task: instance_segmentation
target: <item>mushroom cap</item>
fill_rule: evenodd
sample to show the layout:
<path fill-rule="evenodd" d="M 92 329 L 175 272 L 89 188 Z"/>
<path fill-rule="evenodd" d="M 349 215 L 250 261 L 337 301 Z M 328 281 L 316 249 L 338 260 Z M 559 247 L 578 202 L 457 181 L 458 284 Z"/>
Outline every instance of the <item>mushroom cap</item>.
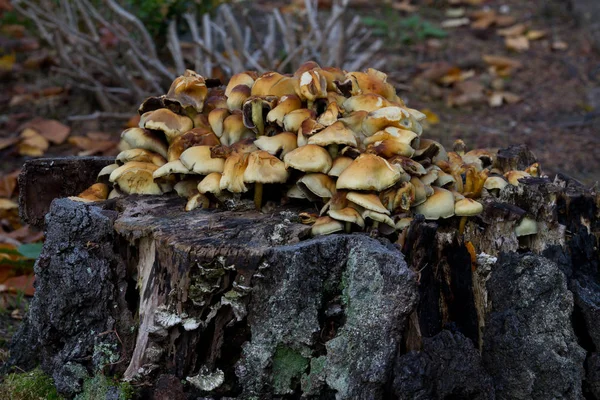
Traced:
<path fill-rule="evenodd" d="M 190 130 L 193 128 L 193 122 L 189 117 L 176 114 L 169 109 L 163 108 L 143 114 L 141 117 L 140 122 L 145 129 L 158 130 L 164 132 L 167 140 L 170 143 L 177 137 Z"/>
<path fill-rule="evenodd" d="M 109 189 L 108 185 L 101 183 L 95 183 L 81 193 L 77 195 L 78 198 L 91 201 L 102 201 L 108 199 Z"/>
<path fill-rule="evenodd" d="M 406 157 L 412 157 L 415 151 L 410 145 L 396 139 L 387 139 L 382 141 L 376 142 L 367 146 L 367 152 L 375 154 L 385 158 L 390 158 L 399 155 Z"/>
<path fill-rule="evenodd" d="M 486 180 L 484 184 L 484 188 L 491 190 L 496 189 L 501 190 L 506 186 L 508 185 L 508 182 L 503 178 L 499 176 L 491 176 L 486 179 Z"/>
<path fill-rule="evenodd" d="M 370 112 L 384 107 L 388 107 L 394 105 L 389 101 L 380 95 L 373 93 L 369 93 L 365 94 L 362 94 L 350 97 L 343 103 L 343 107 L 346 112 L 363 111 Z"/>
<path fill-rule="evenodd" d="M 257 182 L 258 183 L 285 183 L 289 174 L 285 167 L 284 163 L 276 157 L 263 150 L 259 150 L 249 154 L 248 163 L 243 176 L 244 182 L 249 183 Z"/>
<path fill-rule="evenodd" d="M 448 161 L 448 154 L 443 146 L 439 142 L 429 139 L 421 139 L 419 144 L 419 148 L 415 150 L 414 158 L 419 158 L 426 157 L 430 158 L 433 163 L 437 163 L 440 161 Z"/>
<path fill-rule="evenodd" d="M 428 197 L 425 202 L 415 207 L 414 212 L 417 214 L 421 214 L 428 220 L 436 220 L 440 218 L 447 218 L 454 215 L 454 198 L 453 193 L 443 188 L 433 187 L 434 192 L 432 196 Z"/>
<path fill-rule="evenodd" d="M 271 95 L 279 97 L 291 94 L 296 94 L 296 89 L 298 84 L 296 79 L 282 75 L 276 72 L 267 72 L 259 77 L 254 83 L 251 90 L 251 96 L 267 96 Z"/>
<path fill-rule="evenodd" d="M 297 146 L 299 147 L 304 146 L 308 143 L 308 139 L 313 135 L 325 128 L 325 126 L 319 123 L 315 119 L 309 118 L 302 122 L 298 131 L 297 132 Z"/>
<path fill-rule="evenodd" d="M 167 163 L 155 170 L 153 174 L 153 179 L 157 179 L 173 174 L 191 174 L 192 172 L 186 167 L 183 164 L 180 160 L 176 160 Z"/>
<path fill-rule="evenodd" d="M 455 215 L 460 216 L 472 216 L 481 214 L 483 211 L 483 205 L 476 201 L 469 198 L 463 198 L 455 203 Z"/>
<path fill-rule="evenodd" d="M 271 109 L 267 115 L 266 120 L 269 123 L 274 123 L 281 127 L 285 126 L 284 125 L 283 120 L 286 115 L 291 112 L 298 109 L 302 108 L 302 102 L 297 95 L 287 95 L 280 98 L 278 103 L 275 107 Z"/>
<path fill-rule="evenodd" d="M 198 193 L 188 199 L 188 203 L 187 201 L 185 208 L 185 211 L 189 211 L 193 210 L 197 208 L 201 208 L 203 209 L 208 208 L 210 204 L 210 200 L 204 194 Z"/>
<path fill-rule="evenodd" d="M 413 177 L 409 180 L 415 189 L 415 199 L 413 200 L 412 207 L 417 206 L 425 202 L 428 196 L 428 192 L 427 187 L 431 189 L 431 187 L 427 185 L 427 186 L 417 177 Z"/>
<path fill-rule="evenodd" d="M 298 68 L 294 73 L 293 76 L 297 78 L 300 78 L 304 72 L 312 70 L 316 68 L 320 68 L 320 66 L 317 62 L 310 60 L 305 62 L 301 65 Z"/>
<path fill-rule="evenodd" d="M 520 185 L 519 179 L 532 176 L 530 174 L 524 171 L 521 171 L 513 170 L 508 172 L 504 175 L 505 177 L 511 185 L 516 186 Z"/>
<path fill-rule="evenodd" d="M 307 199 L 308 198 L 302 190 L 295 184 L 290 187 L 286 193 L 287 198 L 303 199 Z"/>
<path fill-rule="evenodd" d="M 251 96 L 251 88 L 245 85 L 238 85 L 233 88 L 230 93 L 227 97 L 227 107 L 230 111 L 237 110 L 241 110 L 244 102 Z"/>
<path fill-rule="evenodd" d="M 340 221 L 350 222 L 356 224 L 362 228 L 364 228 L 365 224 L 364 220 L 358 211 L 351 207 L 347 207 L 340 210 L 334 210 L 330 209 L 327 214 L 334 219 Z"/>
<path fill-rule="evenodd" d="M 395 184 L 401 177 L 401 173 L 384 159 L 373 154 L 360 154 L 339 176 L 337 182 L 337 189 L 364 190 L 370 190 L 381 191 Z"/>
<path fill-rule="evenodd" d="M 406 217 L 399 219 L 395 224 L 396 231 L 397 230 L 402 230 L 408 227 L 409 227 L 413 220 L 413 218 L 411 217 Z"/>
<path fill-rule="evenodd" d="M 303 122 L 308 119 L 315 119 L 316 115 L 314 111 L 304 108 L 299 108 L 301 109 L 296 109 L 286 114 L 283 118 L 283 126 L 286 131 L 294 132 L 298 132 Z"/>
<path fill-rule="evenodd" d="M 448 184 L 451 184 L 456 182 L 455 178 L 450 174 L 446 173 L 442 170 L 439 170 L 437 176 L 436 180 L 433 183 L 435 186 L 442 187 Z"/>
<path fill-rule="evenodd" d="M 418 135 L 412 131 L 395 127 L 387 127 L 382 130 L 377 132 L 371 136 L 364 139 L 364 144 L 366 145 L 377 142 L 385 140 L 396 140 L 407 144 L 413 147 L 416 138 L 418 138 Z"/>
<path fill-rule="evenodd" d="M 332 165 L 332 160 L 330 155 L 326 150 L 319 146 L 315 145 L 307 145 L 296 148 L 284 156 L 285 167 L 287 168 L 291 167 L 304 172 L 318 172 L 327 173 L 330 169 Z"/>
<path fill-rule="evenodd" d="M 300 189 L 310 199 L 315 197 L 311 195 L 315 195 L 321 198 L 332 198 L 336 191 L 335 184 L 332 178 L 325 174 L 321 173 L 311 173 L 305 175 L 298 180 L 296 184 Z"/>
<path fill-rule="evenodd" d="M 349 192 L 346 196 L 347 200 L 364 208 L 365 209 L 389 215 L 390 211 L 386 209 L 377 195 L 370 193 Z"/>
<path fill-rule="evenodd" d="M 220 182 L 223 174 L 217 172 L 213 172 L 204 177 L 204 179 L 197 184 L 197 190 L 201 193 L 212 193 L 216 195 L 221 194 Z"/>
<path fill-rule="evenodd" d="M 328 216 L 324 216 L 317 219 L 313 225 L 311 229 L 311 233 L 313 236 L 330 234 L 336 232 L 344 230 L 344 225 L 340 222 Z"/>
<path fill-rule="evenodd" d="M 254 77 L 250 74 L 246 72 L 242 72 L 234 75 L 231 77 L 224 92 L 225 96 L 229 97 L 232 91 L 236 86 L 241 85 L 247 86 L 250 89 L 253 85 L 255 81 L 255 75 Z"/>
<path fill-rule="evenodd" d="M 182 108 L 192 107 L 194 109 L 198 112 L 202 112 L 204 104 L 208 91 L 204 78 L 195 72 L 190 70 L 186 70 L 184 75 L 180 76 L 173 81 L 165 98 L 165 103 L 171 101 L 179 103 Z"/>
<path fill-rule="evenodd" d="M 327 82 L 324 76 L 319 72 L 320 68 L 315 68 L 313 69 L 302 73 L 299 79 L 299 85 L 297 91 L 298 96 L 303 100 L 313 101 L 319 98 L 327 98 Z"/>
<path fill-rule="evenodd" d="M 394 156 L 387 160 L 393 166 L 397 165 L 402 168 L 402 170 L 407 172 L 413 176 L 421 176 L 426 174 L 427 172 L 423 165 L 415 161 L 410 158 L 399 155 Z"/>
<path fill-rule="evenodd" d="M 538 229 L 537 222 L 533 219 L 526 217 L 524 217 L 515 228 L 515 233 L 517 237 L 538 234 Z"/>
<path fill-rule="evenodd" d="M 248 164 L 248 154 L 233 152 L 225 161 L 224 167 L 219 187 L 222 190 L 226 190 L 232 193 L 245 193 L 248 189 L 244 183 L 244 172 Z"/>
<path fill-rule="evenodd" d="M 203 128 L 194 128 L 173 140 L 168 149 L 168 160 L 173 161 L 178 160 L 182 153 L 187 149 L 196 146 L 216 146 L 220 144 L 218 137 L 209 129 Z"/>
<path fill-rule="evenodd" d="M 153 132 L 142 128 L 135 127 L 124 130 L 121 135 L 121 139 L 131 147 L 129 148 L 140 148 L 155 152 L 166 158 L 168 148 L 167 143 Z"/>
<path fill-rule="evenodd" d="M 308 138 L 308 144 L 312 144 L 322 146 L 324 147 L 330 145 L 347 145 L 355 147 L 357 146 L 357 141 L 352 131 L 346 127 L 343 123 L 338 121 L 329 126 Z"/>
<path fill-rule="evenodd" d="M 126 163 L 131 161 L 148 162 L 152 163 L 160 167 L 168 161 L 165 158 L 158 154 L 144 149 L 129 149 L 121 152 L 116 156 L 116 160 L 122 163 Z"/>
<path fill-rule="evenodd" d="M 436 181 L 438 176 L 441 171 L 440 167 L 435 166 L 431 166 L 426 169 L 426 174 L 420 177 L 421 181 L 426 185 L 431 185 Z"/>
<path fill-rule="evenodd" d="M 224 121 L 230 114 L 228 109 L 221 108 L 217 108 L 213 110 L 208 114 L 208 121 L 212 130 L 217 137 L 221 137 L 223 132 L 223 125 Z"/>
<path fill-rule="evenodd" d="M 250 138 L 254 138 L 255 136 L 254 132 L 253 132 L 244 125 L 243 121 L 243 117 L 241 113 L 233 113 L 224 120 L 223 125 L 223 131 L 222 135 L 220 139 L 221 143 L 225 145 L 231 145 L 243 139 Z"/>
<path fill-rule="evenodd" d="M 397 98 L 394 87 L 387 82 L 387 75 L 380 71 L 370 68 L 365 72 L 350 72 L 346 74 L 346 79 L 351 81 L 352 84 L 351 95 L 356 95 L 372 93 L 380 95 L 389 100 L 393 101 Z"/>
<path fill-rule="evenodd" d="M 362 130 L 368 137 L 375 133 L 388 127 L 395 127 L 404 129 L 413 130 L 413 121 L 409 113 L 404 108 L 396 106 L 392 106 L 386 107 L 369 112 L 363 121 Z"/>
<path fill-rule="evenodd" d="M 120 166 L 119 164 L 113 163 L 115 164 L 110 164 L 101 169 L 101 170 L 98 174 L 98 180 L 106 178 L 108 178 L 112 172 Z"/>
<path fill-rule="evenodd" d="M 392 229 L 388 229 L 383 233 L 389 234 L 396 230 L 395 223 L 388 215 L 370 210 L 363 210 L 362 216 L 365 221 L 367 218 L 378 222 L 383 223 Z"/>
<path fill-rule="evenodd" d="M 327 107 L 325 111 L 317 118 L 317 122 L 325 126 L 330 126 L 334 124 L 342 114 L 342 111 L 336 102 L 330 102 Z"/>
<path fill-rule="evenodd" d="M 198 188 L 197 190 L 198 183 L 198 179 L 192 179 L 190 180 L 185 180 L 177 182 L 174 186 L 174 189 L 179 197 L 189 198 L 194 195 L 198 193 Z"/>
<path fill-rule="evenodd" d="M 195 146 L 185 150 L 180 157 L 182 164 L 191 171 L 197 174 L 206 175 L 212 172 L 223 172 L 224 164 L 224 160 L 221 158 L 212 158 L 211 155 L 210 146 Z"/>
<path fill-rule="evenodd" d="M 291 132 L 284 132 L 273 136 L 267 136 L 263 135 L 254 141 L 254 143 L 258 149 L 266 151 L 272 155 L 282 158 L 288 153 L 296 148 L 297 148 L 297 138 L 295 134 Z"/>
<path fill-rule="evenodd" d="M 353 159 L 349 157 L 341 156 L 337 156 L 333 162 L 332 166 L 328 173 L 328 175 L 337 177 L 352 163 Z"/>
<path fill-rule="evenodd" d="M 110 182 L 116 183 L 123 192 L 127 194 L 162 194 L 162 190 L 158 184 L 153 181 L 153 172 L 159 168 L 152 163 L 138 162 L 129 162 L 114 170 L 109 177 Z"/>

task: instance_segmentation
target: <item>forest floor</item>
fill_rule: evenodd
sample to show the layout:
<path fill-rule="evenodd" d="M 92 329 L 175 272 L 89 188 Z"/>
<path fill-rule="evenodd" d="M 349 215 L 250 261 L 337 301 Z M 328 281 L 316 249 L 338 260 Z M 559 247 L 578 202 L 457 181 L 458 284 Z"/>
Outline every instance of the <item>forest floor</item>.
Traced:
<path fill-rule="evenodd" d="M 540 162 L 544 173 L 551 174 L 562 172 L 590 186 L 600 179 L 600 81 L 600 55 L 569 10 L 567 0 L 507 0 L 497 1 L 465 0 L 394 1 L 380 6 L 367 5 L 374 2 L 354 0 L 353 7 L 387 44 L 380 54 L 387 61 L 382 69 L 409 106 L 424 111 L 428 116 L 423 137 L 433 138 L 450 147 L 455 139 L 462 138 L 470 148 L 499 148 L 523 143 L 529 146 Z M 31 261 L 32 254 L 13 253 L 23 245 L 39 242 L 41 234 L 26 226 L 20 226 L 13 201 L 17 195 L 16 177 L 22 164 L 33 157 L 87 154 L 114 155 L 121 131 L 129 121 L 104 119 L 73 120 L 72 116 L 92 114 L 97 109 L 92 95 L 69 87 L 51 69 L 56 63 L 53 52 L 38 42 L 25 26 L 18 23 L 0 25 L 0 185 L 0 365 L 8 342 L 24 312 L 31 284 L 22 280 L 7 284 L 5 280 L 19 278 L 12 265 Z M 42 150 L 28 147 L 20 136 L 27 127 L 49 132 L 50 146 Z M 279 0 L 260 0 L 257 5 L 267 8 L 289 3 Z"/>

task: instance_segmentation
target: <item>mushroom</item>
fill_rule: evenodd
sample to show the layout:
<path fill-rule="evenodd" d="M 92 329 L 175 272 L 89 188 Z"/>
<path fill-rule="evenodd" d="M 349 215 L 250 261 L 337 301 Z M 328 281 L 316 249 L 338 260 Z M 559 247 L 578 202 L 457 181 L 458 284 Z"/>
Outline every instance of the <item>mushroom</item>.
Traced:
<path fill-rule="evenodd" d="M 193 128 L 193 122 L 189 117 L 176 114 L 168 109 L 160 109 L 141 115 L 140 124 L 143 124 L 143 128 L 154 130 L 158 130 L 164 132 L 166 138 L 169 144 L 177 137 Z"/>
<path fill-rule="evenodd" d="M 220 144 L 218 137 L 210 130 L 205 128 L 194 128 L 180 136 L 177 137 L 171 144 L 168 149 L 168 153 L 167 153 L 169 162 L 178 160 L 183 152 L 189 148 L 196 146 L 216 146 Z"/>
<path fill-rule="evenodd" d="M 440 218 L 448 218 L 454 215 L 454 207 L 455 203 L 453 193 L 445 189 L 434 187 L 434 193 L 423 203 L 415 207 L 414 212 L 417 214 L 421 214 L 428 220 L 436 220 Z"/>
<path fill-rule="evenodd" d="M 515 233 L 517 237 L 527 236 L 530 235 L 534 235 L 538 233 L 538 228 L 537 223 L 535 220 L 528 217 L 524 217 L 515 228 Z"/>
<path fill-rule="evenodd" d="M 357 143 L 356 139 L 352 132 L 341 122 L 338 121 L 308 138 L 308 144 L 319 145 L 317 146 L 327 147 L 328 151 L 332 158 L 337 157 L 338 150 L 338 146 L 351 146 L 356 147 Z"/>
<path fill-rule="evenodd" d="M 259 136 L 265 134 L 265 120 L 267 115 L 277 103 L 277 97 L 273 96 L 259 97 L 253 96 L 246 100 L 242 108 L 243 120 L 245 126 L 253 131 Z"/>
<path fill-rule="evenodd" d="M 166 158 L 167 158 L 167 151 L 168 147 L 166 142 L 159 137 L 153 132 L 146 129 L 134 127 L 124 130 L 121 135 L 121 139 L 131 147 L 129 148 L 140 148 L 155 152 Z"/>
<path fill-rule="evenodd" d="M 249 86 L 243 85 L 238 85 L 232 89 L 230 93 L 227 97 L 227 108 L 231 111 L 237 110 L 241 110 L 244 102 L 251 96 L 251 90 Z"/>
<path fill-rule="evenodd" d="M 360 214 L 355 208 L 347 207 L 340 210 L 329 210 L 328 213 L 329 216 L 336 220 L 345 222 L 345 232 L 350 234 L 351 230 L 351 224 L 353 223 L 357 225 L 362 228 L 364 228 L 365 224 L 364 220 Z"/>
<path fill-rule="evenodd" d="M 366 209 L 363 211 L 362 216 L 364 220 L 371 219 L 373 222 L 373 228 L 381 231 L 385 235 L 393 233 L 395 230 L 395 224 L 393 220 L 386 214 L 380 213 Z M 380 225 L 381 222 L 385 225 Z"/>
<path fill-rule="evenodd" d="M 313 104 L 317 98 L 327 98 L 327 82 L 324 76 L 319 73 L 320 68 L 316 68 L 309 71 L 306 71 L 302 73 L 299 79 L 299 84 L 297 93 L 301 100 L 307 101 L 307 106 L 309 109 L 313 109 Z"/>
<path fill-rule="evenodd" d="M 413 148 L 409 145 L 399 140 L 395 139 L 387 139 L 382 141 L 376 142 L 367 146 L 366 152 L 378 155 L 385 158 L 390 158 L 399 155 L 410 158 L 415 152 Z"/>
<path fill-rule="evenodd" d="M 312 236 L 324 235 L 329 234 L 340 231 L 344 230 L 344 225 L 340 222 L 328 216 L 324 216 L 317 219 L 313 225 L 311 229 Z"/>
<path fill-rule="evenodd" d="M 153 172 L 159 168 L 155 164 L 143 162 L 133 162 L 129 162 L 115 169 L 110 175 L 110 182 L 116 183 L 122 191 L 128 194 L 162 194 L 162 190 L 158 184 L 153 181 Z"/>
<path fill-rule="evenodd" d="M 325 203 L 336 193 L 335 182 L 328 175 L 321 173 L 311 173 L 305 175 L 298 180 L 296 184 L 300 190 L 304 193 L 309 200 L 314 201 L 322 198 Z"/>
<path fill-rule="evenodd" d="M 204 179 L 197 184 L 197 189 L 200 193 L 205 194 L 210 193 L 220 202 L 221 202 L 227 198 L 220 187 L 220 183 L 222 178 L 222 174 L 217 172 L 213 172 L 204 177 Z"/>
<path fill-rule="evenodd" d="M 202 112 L 204 104 L 208 91 L 204 78 L 192 70 L 186 70 L 184 74 L 175 79 L 172 83 L 167 94 L 164 99 L 164 102 L 167 107 L 169 103 L 176 103 L 184 110 L 193 109 L 193 114 Z"/>
<path fill-rule="evenodd" d="M 317 122 L 325 126 L 330 126 L 334 124 L 342 115 L 342 111 L 336 102 L 330 102 L 327 107 L 325 111 L 317 118 Z"/>
<path fill-rule="evenodd" d="M 92 202 L 98 201 L 102 201 L 107 199 L 109 194 L 109 187 L 104 183 L 95 183 L 87 189 L 80 193 L 76 197 L 72 197 L 73 200 L 80 200 Z"/>
<path fill-rule="evenodd" d="M 258 149 L 267 151 L 272 155 L 282 158 L 291 151 L 297 148 L 297 138 L 295 134 L 291 132 L 284 132 L 273 136 L 261 136 L 257 139 L 254 142 Z"/>
<path fill-rule="evenodd" d="M 459 234 L 463 234 L 467 218 L 467 217 L 481 214 L 483 210 L 483 205 L 475 200 L 468 198 L 464 198 L 454 203 L 454 209 L 455 215 L 462 217 L 459 224 Z"/>
<path fill-rule="evenodd" d="M 225 119 L 223 123 L 223 133 L 220 139 L 221 143 L 225 145 L 231 145 L 243 139 L 248 138 L 254 138 L 255 134 L 249 129 L 245 126 L 243 122 L 243 115 L 239 112 L 232 114 Z"/>
<path fill-rule="evenodd" d="M 229 109 L 218 108 L 211 111 L 208 115 L 208 121 L 212 130 L 217 137 L 221 137 L 223 133 L 223 129 L 224 121 L 230 114 Z"/>
<path fill-rule="evenodd" d="M 250 89 L 253 85 L 257 76 L 253 73 L 244 72 L 233 75 L 230 79 L 224 92 L 225 96 L 229 97 L 234 88 L 240 85 L 246 86 Z"/>
<path fill-rule="evenodd" d="M 268 183 L 285 183 L 289 175 L 282 161 L 263 150 L 259 150 L 249 154 L 248 164 L 244 172 L 243 178 L 245 183 L 255 183 L 254 201 L 256 209 L 260 211 L 262 204 L 263 184 Z"/>
<path fill-rule="evenodd" d="M 102 183 L 107 183 L 110 175 L 110 174 L 121 165 L 115 163 L 114 164 L 110 164 L 101 169 L 102 170 L 98 173 L 97 180 Z"/>
<path fill-rule="evenodd" d="M 186 202 L 185 211 L 189 211 L 193 210 L 197 208 L 201 208 L 204 209 L 209 208 L 210 204 L 210 200 L 204 195 L 200 193 L 198 193 L 189 198 L 187 204 Z"/>
<path fill-rule="evenodd" d="M 369 94 L 364 94 L 353 96 L 349 98 L 343 103 L 343 107 L 346 112 L 363 111 L 369 112 L 377 110 L 381 108 L 395 105 L 383 97 L 377 94 L 371 93 L 367 93 Z"/>
<path fill-rule="evenodd" d="M 498 192 L 508 185 L 508 183 L 505 179 L 500 176 L 490 176 L 485 180 L 484 184 L 484 188 L 488 190 L 488 192 L 490 192 L 497 196 Z"/>
<path fill-rule="evenodd" d="M 362 130 L 366 136 L 370 136 L 381 130 L 382 130 L 388 127 L 395 127 L 409 130 L 413 130 L 415 129 L 411 115 L 403 108 L 396 106 L 391 106 L 389 107 L 385 107 L 369 112 L 363 121 Z"/>
<path fill-rule="evenodd" d="M 389 215 L 390 211 L 384 206 L 378 196 L 374 194 L 370 193 L 348 192 L 346 196 L 347 201 L 351 202 L 365 209 L 384 214 Z"/>
<path fill-rule="evenodd" d="M 186 167 L 183 164 L 180 160 L 176 160 L 167 163 L 155 170 L 153 174 L 153 179 L 158 179 L 163 178 L 169 175 L 176 174 L 191 174 L 192 172 Z"/>
<path fill-rule="evenodd" d="M 353 159 L 349 157 L 341 156 L 337 156 L 333 161 L 333 163 L 331 168 L 328 173 L 328 175 L 332 176 L 337 177 L 352 163 Z"/>
<path fill-rule="evenodd" d="M 292 111 L 286 114 L 283 118 L 283 127 L 285 131 L 296 132 L 300 129 L 301 124 L 308 119 L 315 119 L 316 115 L 314 111 L 305 108 L 301 108 Z"/>
<path fill-rule="evenodd" d="M 195 195 L 199 193 L 197 188 L 198 184 L 198 179 L 191 179 L 189 180 L 185 180 L 178 182 L 174 185 L 174 189 L 178 196 L 188 199 Z"/>
<path fill-rule="evenodd" d="M 305 172 L 316 172 L 327 173 L 330 169 L 332 165 L 332 160 L 328 152 L 320 146 L 314 145 L 306 145 L 297 148 L 286 154 L 283 159 L 286 168 L 292 167 L 293 168 Z"/>
<path fill-rule="evenodd" d="M 241 153 L 233 152 L 225 161 L 223 171 L 219 186 L 221 190 L 227 190 L 232 193 L 244 193 L 248 190 L 244 182 L 244 172 L 248 164 L 248 153 Z"/>
<path fill-rule="evenodd" d="M 298 131 L 297 132 L 297 146 L 299 147 L 304 146 L 308 144 L 308 140 L 311 136 L 324 129 L 326 127 L 315 120 L 316 119 L 307 118 L 302 122 Z"/>
<path fill-rule="evenodd" d="M 181 163 L 187 168 L 194 173 L 202 175 L 206 175 L 212 172 L 223 172 L 224 164 L 224 160 L 221 158 L 212 158 L 211 155 L 210 146 L 196 146 L 187 149 L 180 156 Z"/>
<path fill-rule="evenodd" d="M 116 160 L 121 163 L 125 163 L 133 161 L 145 162 L 149 162 L 154 164 L 160 167 L 168 161 L 165 158 L 158 154 L 144 149 L 130 149 L 121 152 L 116 156 Z"/>
<path fill-rule="evenodd" d="M 530 174 L 524 171 L 521 171 L 514 170 L 507 172 L 504 176 L 510 184 L 514 186 L 518 186 L 520 184 L 519 180 L 531 176 Z"/>
<path fill-rule="evenodd" d="M 273 108 L 269 112 L 266 117 L 266 121 L 269 123 L 274 123 L 281 127 L 285 126 L 284 125 L 283 120 L 286 115 L 291 112 L 298 109 L 302 109 L 302 103 L 297 95 L 287 95 L 280 98 L 278 104 Z"/>
<path fill-rule="evenodd" d="M 372 190 L 381 191 L 393 185 L 400 179 L 401 175 L 397 168 L 392 167 L 386 160 L 378 156 L 371 154 L 362 154 L 353 161 L 339 176 L 337 182 L 337 189 L 364 190 Z"/>

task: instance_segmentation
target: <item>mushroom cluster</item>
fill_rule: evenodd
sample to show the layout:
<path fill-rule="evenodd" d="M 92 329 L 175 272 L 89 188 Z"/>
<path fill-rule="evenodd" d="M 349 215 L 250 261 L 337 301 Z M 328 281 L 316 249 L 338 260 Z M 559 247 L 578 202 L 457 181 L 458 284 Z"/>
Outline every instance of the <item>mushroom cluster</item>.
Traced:
<path fill-rule="evenodd" d="M 461 216 L 461 231 L 467 217 L 482 213 L 483 205 L 477 200 L 483 195 L 494 195 L 507 184 L 517 185 L 520 178 L 540 173 L 536 164 L 525 171 L 503 171 L 494 166 L 494 153 L 482 149 L 467 151 L 463 141 L 457 140 L 452 151 L 448 151 L 437 141 L 421 138 L 424 114 L 406 106 L 382 72 L 372 69 L 362 72 L 348 72 L 335 68 L 322 68 L 314 62 L 306 62 L 293 75 L 247 72 L 234 75 L 224 87 L 189 70 L 173 82 L 167 94 L 145 100 L 138 110 L 141 115 L 139 127 L 127 129 L 121 134 L 123 149 L 114 163 L 99 173 L 99 182 L 79 196 L 92 201 L 128 194 L 160 194 L 174 191 L 188 199 L 186 209 L 217 207 L 229 199 L 252 195 L 256 208 L 260 210 L 266 196 L 273 200 L 313 202 L 320 211 L 320 218 L 306 218 L 313 221 L 312 233 L 316 235 L 345 231 L 372 229 L 387 235 L 408 227 L 414 214 L 422 214 L 427 220 Z"/>

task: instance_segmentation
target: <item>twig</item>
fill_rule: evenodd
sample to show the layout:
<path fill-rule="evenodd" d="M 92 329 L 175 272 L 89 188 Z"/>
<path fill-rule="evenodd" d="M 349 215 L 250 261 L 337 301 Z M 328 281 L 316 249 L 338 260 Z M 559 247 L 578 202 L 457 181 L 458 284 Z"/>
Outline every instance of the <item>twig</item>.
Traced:
<path fill-rule="evenodd" d="M 83 115 L 74 115 L 67 118 L 68 121 L 85 121 L 105 118 L 106 119 L 122 119 L 127 120 L 131 118 L 133 114 L 122 113 L 110 112 L 103 112 L 97 111 L 91 114 Z"/>

